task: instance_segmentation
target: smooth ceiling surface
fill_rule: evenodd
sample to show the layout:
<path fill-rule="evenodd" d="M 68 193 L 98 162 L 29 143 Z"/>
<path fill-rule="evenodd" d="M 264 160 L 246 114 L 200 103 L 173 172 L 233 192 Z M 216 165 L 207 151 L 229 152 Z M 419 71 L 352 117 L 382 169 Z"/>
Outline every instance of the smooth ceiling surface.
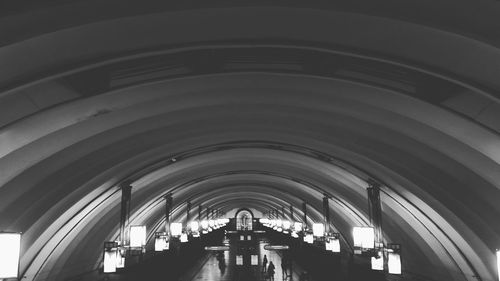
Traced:
<path fill-rule="evenodd" d="M 427 276 L 439 280 L 492 280 L 496 279 L 494 250 L 499 238 L 500 137 L 497 129 L 500 53 L 495 35 L 497 1 L 454 2 L 455 17 L 440 14 L 449 7 L 443 3 L 412 2 L 404 7 L 395 2 L 387 2 L 387 10 L 359 0 L 354 4 L 309 3 L 234 5 L 219 1 L 181 6 L 125 2 L 118 6 L 90 1 L 52 2 L 43 7 L 37 4 L 14 6 L 2 16 L 0 58 L 0 107 L 2 116 L 0 132 L 0 230 L 23 232 L 20 273 L 28 280 L 59 280 L 99 268 L 103 241 L 117 239 L 119 219 L 120 183 L 132 183 L 132 224 L 147 224 L 149 237 L 164 223 L 162 195 L 172 192 L 174 199 L 173 220 L 186 221 L 186 200 L 192 202 L 192 214 L 196 219 L 198 206 L 217 208 L 229 214 L 243 205 L 260 213 L 284 206 L 288 218 L 290 205 L 294 206 L 296 219 L 302 219 L 301 203 L 308 202 L 308 224 L 321 220 L 323 194 L 331 196 L 332 227 L 342 234 L 344 252 L 352 251 L 351 227 L 369 224 L 366 189 L 371 179 L 381 183 L 384 241 L 403 244 L 405 274 Z M 483 12 L 483 21 L 467 12 L 471 5 Z M 428 15 L 410 11 L 428 8 Z"/>

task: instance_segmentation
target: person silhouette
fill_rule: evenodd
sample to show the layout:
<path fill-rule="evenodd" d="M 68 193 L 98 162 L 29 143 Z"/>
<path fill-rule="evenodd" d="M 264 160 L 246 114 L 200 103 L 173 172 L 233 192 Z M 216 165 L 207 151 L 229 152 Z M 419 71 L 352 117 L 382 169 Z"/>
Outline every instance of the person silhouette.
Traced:
<path fill-rule="evenodd" d="M 262 271 L 265 272 L 267 271 L 267 264 L 268 262 L 267 257 L 268 256 L 264 255 L 263 262 L 263 267 Z"/>
<path fill-rule="evenodd" d="M 269 278 L 272 281 L 274 281 L 275 267 L 272 261 L 270 261 L 267 271 Z"/>

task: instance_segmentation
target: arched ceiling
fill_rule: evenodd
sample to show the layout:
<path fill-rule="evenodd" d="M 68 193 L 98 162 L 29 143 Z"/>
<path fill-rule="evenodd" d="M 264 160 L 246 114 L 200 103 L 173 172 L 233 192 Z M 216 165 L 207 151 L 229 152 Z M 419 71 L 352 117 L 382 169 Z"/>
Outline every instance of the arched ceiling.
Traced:
<path fill-rule="evenodd" d="M 384 241 L 404 244 L 404 268 L 407 274 L 419 274 L 441 280 L 490 280 L 496 277 L 494 252 L 499 240 L 500 159 L 499 40 L 492 31 L 498 30 L 498 2 L 486 1 L 388 2 L 387 7 L 362 0 L 339 3 L 321 1 L 238 4 L 223 1 L 145 4 L 133 1 L 84 1 L 14 4 L 1 11 L 2 23 L 0 33 L 0 230 L 23 232 L 20 273 L 28 280 L 57 280 L 94 269 L 99 265 L 103 241 L 117 239 L 121 183 L 132 183 L 132 222 L 147 224 L 150 237 L 164 223 L 162 196 L 170 192 L 174 198 L 173 220 L 186 221 L 186 201 L 193 203 L 192 215 L 199 205 L 230 212 L 245 206 L 260 213 L 284 206 L 288 218 L 290 205 L 294 206 L 296 219 L 302 219 L 301 203 L 308 202 L 308 224 L 321 220 L 322 196 L 331 196 L 332 226 L 342 234 L 344 247 L 350 251 L 352 226 L 369 224 L 366 189 L 370 180 L 381 183 Z M 453 7 L 454 17 L 443 16 Z"/>

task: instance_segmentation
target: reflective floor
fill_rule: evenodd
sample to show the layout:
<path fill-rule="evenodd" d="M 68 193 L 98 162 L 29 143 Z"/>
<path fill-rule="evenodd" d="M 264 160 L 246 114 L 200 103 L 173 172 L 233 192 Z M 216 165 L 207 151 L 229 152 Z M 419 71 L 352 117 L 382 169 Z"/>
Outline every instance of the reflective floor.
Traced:
<path fill-rule="evenodd" d="M 181 278 L 182 281 L 197 280 L 239 280 L 243 281 L 260 280 L 301 280 L 300 276 L 304 271 L 294 262 L 286 258 L 286 250 L 267 250 L 263 248 L 271 243 L 261 235 L 250 232 L 243 235 L 239 234 L 227 234 L 224 244 L 229 246 L 229 251 L 216 251 L 208 252 L 206 257 L 187 274 Z M 267 273 L 267 269 L 272 262 L 275 268 L 275 272 L 273 276 Z M 265 255 L 268 261 L 265 271 L 262 263 Z"/>

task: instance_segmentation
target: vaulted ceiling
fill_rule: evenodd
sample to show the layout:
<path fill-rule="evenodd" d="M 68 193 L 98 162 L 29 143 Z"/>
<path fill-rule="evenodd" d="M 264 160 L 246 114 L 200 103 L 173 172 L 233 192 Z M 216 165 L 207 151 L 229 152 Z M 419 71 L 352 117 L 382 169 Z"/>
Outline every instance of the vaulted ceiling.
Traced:
<path fill-rule="evenodd" d="M 321 220 L 322 196 L 329 194 L 333 227 L 343 235 L 344 249 L 350 251 L 352 226 L 369 224 L 366 187 L 371 180 L 381 183 L 384 241 L 403 244 L 403 266 L 407 274 L 421 275 L 439 280 L 488 280 L 496 279 L 494 249 L 499 247 L 500 181 L 500 38 L 499 3 L 495 1 L 384 1 L 259 1 L 182 1 L 178 3 L 111 1 L 27 1 L 8 1 L 0 11 L 0 230 L 23 232 L 20 272 L 28 280 L 60 280 L 98 267 L 104 241 L 116 239 L 118 233 L 121 183 L 128 182 L 132 185 L 131 223 L 145 223 L 151 236 L 165 220 L 162 196 L 172 192 L 174 200 L 173 220 L 185 221 L 187 200 L 195 207 L 201 205 L 230 213 L 243 206 L 261 214 L 273 208 L 295 206 L 295 219 L 302 219 L 301 203 L 308 202 L 309 223 Z"/>

